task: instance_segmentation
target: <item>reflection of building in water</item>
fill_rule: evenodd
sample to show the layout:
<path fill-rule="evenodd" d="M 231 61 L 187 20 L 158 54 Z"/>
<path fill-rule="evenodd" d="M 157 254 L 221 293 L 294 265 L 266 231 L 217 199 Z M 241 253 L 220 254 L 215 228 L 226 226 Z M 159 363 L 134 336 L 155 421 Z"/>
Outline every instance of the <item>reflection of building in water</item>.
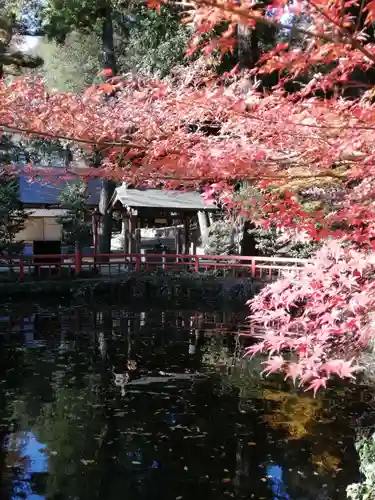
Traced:
<path fill-rule="evenodd" d="M 75 348 L 76 342 L 76 332 L 80 331 L 79 315 L 76 310 L 67 312 L 62 311 L 52 313 L 47 310 L 39 310 L 35 307 L 36 312 L 22 315 L 9 313 L 9 316 L 0 317 L 0 334 L 18 336 L 23 339 L 23 345 L 28 349 L 38 349 L 47 345 L 53 349 L 57 349 L 60 353 L 67 352 Z"/>

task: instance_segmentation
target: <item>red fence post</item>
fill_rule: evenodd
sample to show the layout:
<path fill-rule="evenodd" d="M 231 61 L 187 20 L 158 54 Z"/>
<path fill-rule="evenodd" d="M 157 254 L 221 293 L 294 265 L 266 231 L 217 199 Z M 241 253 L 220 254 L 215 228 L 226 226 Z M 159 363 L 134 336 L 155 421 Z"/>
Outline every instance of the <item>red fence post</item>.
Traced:
<path fill-rule="evenodd" d="M 139 272 L 140 270 L 141 260 L 140 255 L 136 255 L 136 264 L 135 268 L 136 272 Z"/>
<path fill-rule="evenodd" d="M 195 272 L 197 272 L 198 274 L 199 270 L 199 260 L 198 256 L 196 256 L 194 257 L 195 261 Z"/>
<path fill-rule="evenodd" d="M 256 274 L 256 263 L 254 258 L 252 258 L 251 261 L 251 273 L 253 278 L 255 278 Z"/>
<path fill-rule="evenodd" d="M 81 273 L 81 252 L 79 248 L 76 248 L 75 251 L 75 274 L 78 275 Z"/>

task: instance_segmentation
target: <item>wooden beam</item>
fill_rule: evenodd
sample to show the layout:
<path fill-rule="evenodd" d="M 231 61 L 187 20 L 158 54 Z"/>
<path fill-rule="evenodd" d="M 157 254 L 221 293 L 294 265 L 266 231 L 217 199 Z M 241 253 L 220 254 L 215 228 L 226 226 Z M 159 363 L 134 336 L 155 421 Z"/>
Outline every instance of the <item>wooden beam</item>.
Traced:
<path fill-rule="evenodd" d="M 121 236 L 123 244 L 123 252 L 126 253 L 130 253 L 129 250 L 129 228 L 130 230 L 129 223 L 129 217 L 127 213 L 123 211 L 122 216 L 122 227 Z"/>
<path fill-rule="evenodd" d="M 190 221 L 190 217 L 189 215 L 185 213 L 184 215 L 183 224 L 184 228 L 183 233 L 183 253 L 185 254 L 189 254 L 189 249 L 190 251 L 189 244 L 189 239 Z"/>
<path fill-rule="evenodd" d="M 136 249 L 137 245 L 136 240 L 136 230 L 138 227 L 138 214 L 136 210 L 132 210 L 130 211 L 129 228 L 129 237 L 130 253 L 136 253 Z"/>

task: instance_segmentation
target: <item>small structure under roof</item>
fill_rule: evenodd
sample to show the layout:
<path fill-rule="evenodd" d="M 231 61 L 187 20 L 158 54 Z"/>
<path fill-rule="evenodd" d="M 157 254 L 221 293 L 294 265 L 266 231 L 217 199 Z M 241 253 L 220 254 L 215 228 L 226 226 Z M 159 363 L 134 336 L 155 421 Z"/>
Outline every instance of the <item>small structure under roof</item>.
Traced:
<path fill-rule="evenodd" d="M 155 227 L 159 224 L 166 226 L 175 226 L 176 230 L 176 253 L 189 253 L 190 243 L 191 223 L 199 221 L 199 226 L 202 227 L 202 222 L 207 221 L 207 213 L 217 211 L 218 207 L 213 204 L 206 204 L 200 194 L 195 192 L 155 189 L 133 189 L 122 185 L 116 189 L 109 205 L 109 211 L 121 211 L 123 220 L 123 229 L 124 249 L 125 253 L 138 253 L 140 249 L 140 227 Z M 183 224 L 183 233 L 181 235 L 177 227 Z"/>

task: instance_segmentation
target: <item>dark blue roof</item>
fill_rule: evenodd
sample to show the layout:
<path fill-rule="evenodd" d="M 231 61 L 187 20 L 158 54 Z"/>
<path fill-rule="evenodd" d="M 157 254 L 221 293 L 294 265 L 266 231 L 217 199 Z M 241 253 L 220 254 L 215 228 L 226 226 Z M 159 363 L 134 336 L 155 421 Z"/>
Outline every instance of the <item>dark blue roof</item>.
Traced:
<path fill-rule="evenodd" d="M 67 181 L 53 182 L 33 180 L 33 181 L 29 182 L 30 178 L 26 176 L 19 176 L 20 196 L 22 202 L 27 205 L 58 205 L 60 196 L 62 191 L 66 185 L 72 183 Z M 99 205 L 101 181 L 98 179 L 90 179 L 87 184 L 88 188 L 88 194 L 87 205 Z"/>

